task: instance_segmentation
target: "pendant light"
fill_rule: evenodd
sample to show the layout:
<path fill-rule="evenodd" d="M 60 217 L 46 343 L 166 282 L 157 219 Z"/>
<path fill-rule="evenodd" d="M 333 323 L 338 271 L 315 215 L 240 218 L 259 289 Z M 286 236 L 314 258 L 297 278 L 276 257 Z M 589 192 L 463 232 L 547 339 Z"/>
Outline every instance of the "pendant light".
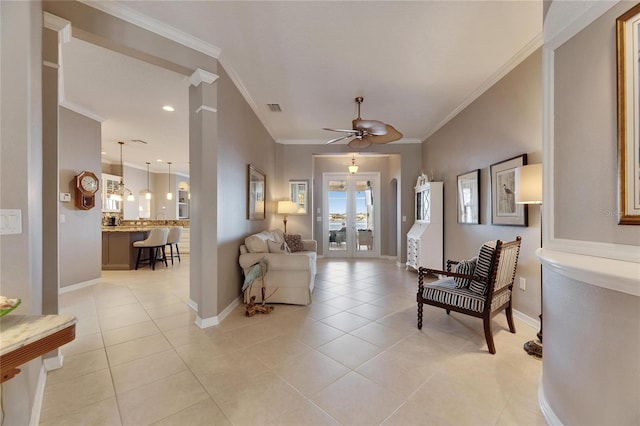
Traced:
<path fill-rule="evenodd" d="M 147 188 L 145 196 L 146 199 L 149 200 L 153 197 L 151 197 L 150 186 L 150 173 L 149 169 L 150 165 L 150 162 L 146 162 L 147 168 Z"/>
<path fill-rule="evenodd" d="M 123 177 L 124 173 L 123 158 L 123 148 L 124 142 L 120 141 L 118 143 L 120 146 L 120 167 L 121 177 L 120 182 L 113 192 L 110 196 L 110 199 L 118 201 L 122 201 L 126 193 L 127 195 L 126 197 L 127 201 L 134 201 L 134 197 L 132 191 L 125 187 Z"/>
<path fill-rule="evenodd" d="M 358 172 L 359 166 L 355 164 L 355 156 L 353 156 L 352 159 L 352 164 L 348 166 L 348 169 L 351 174 L 354 174 Z"/>
<path fill-rule="evenodd" d="M 168 191 L 166 196 L 167 200 L 171 200 L 173 199 L 173 195 L 171 191 L 171 166 L 172 162 L 167 162 L 167 163 L 169 167 L 169 179 L 168 177 L 169 185 L 169 191 Z"/>

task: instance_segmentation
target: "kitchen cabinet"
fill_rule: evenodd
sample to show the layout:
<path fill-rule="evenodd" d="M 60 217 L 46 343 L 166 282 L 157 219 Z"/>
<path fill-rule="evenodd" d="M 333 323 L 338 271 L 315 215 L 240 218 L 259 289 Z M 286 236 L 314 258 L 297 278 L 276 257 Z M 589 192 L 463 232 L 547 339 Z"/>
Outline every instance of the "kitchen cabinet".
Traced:
<path fill-rule="evenodd" d="M 102 193 L 102 212 L 122 212 L 122 201 L 113 199 L 111 197 L 112 194 L 114 194 L 119 185 L 121 178 L 120 176 L 113 175 L 102 173 L 102 187 L 101 185 Z"/>
<path fill-rule="evenodd" d="M 189 219 L 189 191 L 180 189 L 178 191 L 178 219 Z"/>

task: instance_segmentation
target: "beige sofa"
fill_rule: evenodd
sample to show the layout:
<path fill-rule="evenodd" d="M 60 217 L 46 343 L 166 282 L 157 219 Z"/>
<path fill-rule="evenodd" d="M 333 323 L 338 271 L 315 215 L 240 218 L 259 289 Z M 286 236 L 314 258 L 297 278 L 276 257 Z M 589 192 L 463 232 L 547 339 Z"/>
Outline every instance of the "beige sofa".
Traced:
<path fill-rule="evenodd" d="M 317 242 L 313 240 L 302 240 L 302 251 L 287 253 L 278 251 L 285 239 L 282 230 L 273 230 L 251 235 L 245 239 L 245 244 L 240 246 L 240 252 L 239 263 L 243 270 L 245 277 L 249 274 L 251 267 L 264 258 L 267 263 L 267 271 L 264 277 L 266 303 L 281 303 L 303 305 L 311 304 L 311 294 L 313 290 L 316 272 Z M 256 302 L 262 302 L 262 282 L 258 278 L 245 293 L 245 302 L 248 302 L 251 296 L 256 296 Z"/>

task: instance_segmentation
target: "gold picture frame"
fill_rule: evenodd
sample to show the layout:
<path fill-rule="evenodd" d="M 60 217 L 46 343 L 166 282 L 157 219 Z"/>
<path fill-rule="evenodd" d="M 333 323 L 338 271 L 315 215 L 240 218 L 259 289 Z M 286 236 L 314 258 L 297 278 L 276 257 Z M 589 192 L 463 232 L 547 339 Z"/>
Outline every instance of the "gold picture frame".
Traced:
<path fill-rule="evenodd" d="M 619 201 L 618 224 L 623 225 L 640 225 L 640 79 L 640 54 L 638 50 L 640 46 L 640 3 L 617 18 L 616 23 L 618 100 L 617 98 L 618 116 L 618 197 Z"/>

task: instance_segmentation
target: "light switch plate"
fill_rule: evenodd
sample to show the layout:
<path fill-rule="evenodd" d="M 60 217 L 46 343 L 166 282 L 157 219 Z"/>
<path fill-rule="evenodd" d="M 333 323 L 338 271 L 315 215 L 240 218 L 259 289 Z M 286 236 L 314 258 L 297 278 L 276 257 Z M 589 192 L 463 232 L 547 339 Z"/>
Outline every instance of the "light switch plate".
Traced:
<path fill-rule="evenodd" d="M 9 235 L 20 234 L 22 233 L 21 216 L 21 209 L 0 209 L 0 235 Z"/>

